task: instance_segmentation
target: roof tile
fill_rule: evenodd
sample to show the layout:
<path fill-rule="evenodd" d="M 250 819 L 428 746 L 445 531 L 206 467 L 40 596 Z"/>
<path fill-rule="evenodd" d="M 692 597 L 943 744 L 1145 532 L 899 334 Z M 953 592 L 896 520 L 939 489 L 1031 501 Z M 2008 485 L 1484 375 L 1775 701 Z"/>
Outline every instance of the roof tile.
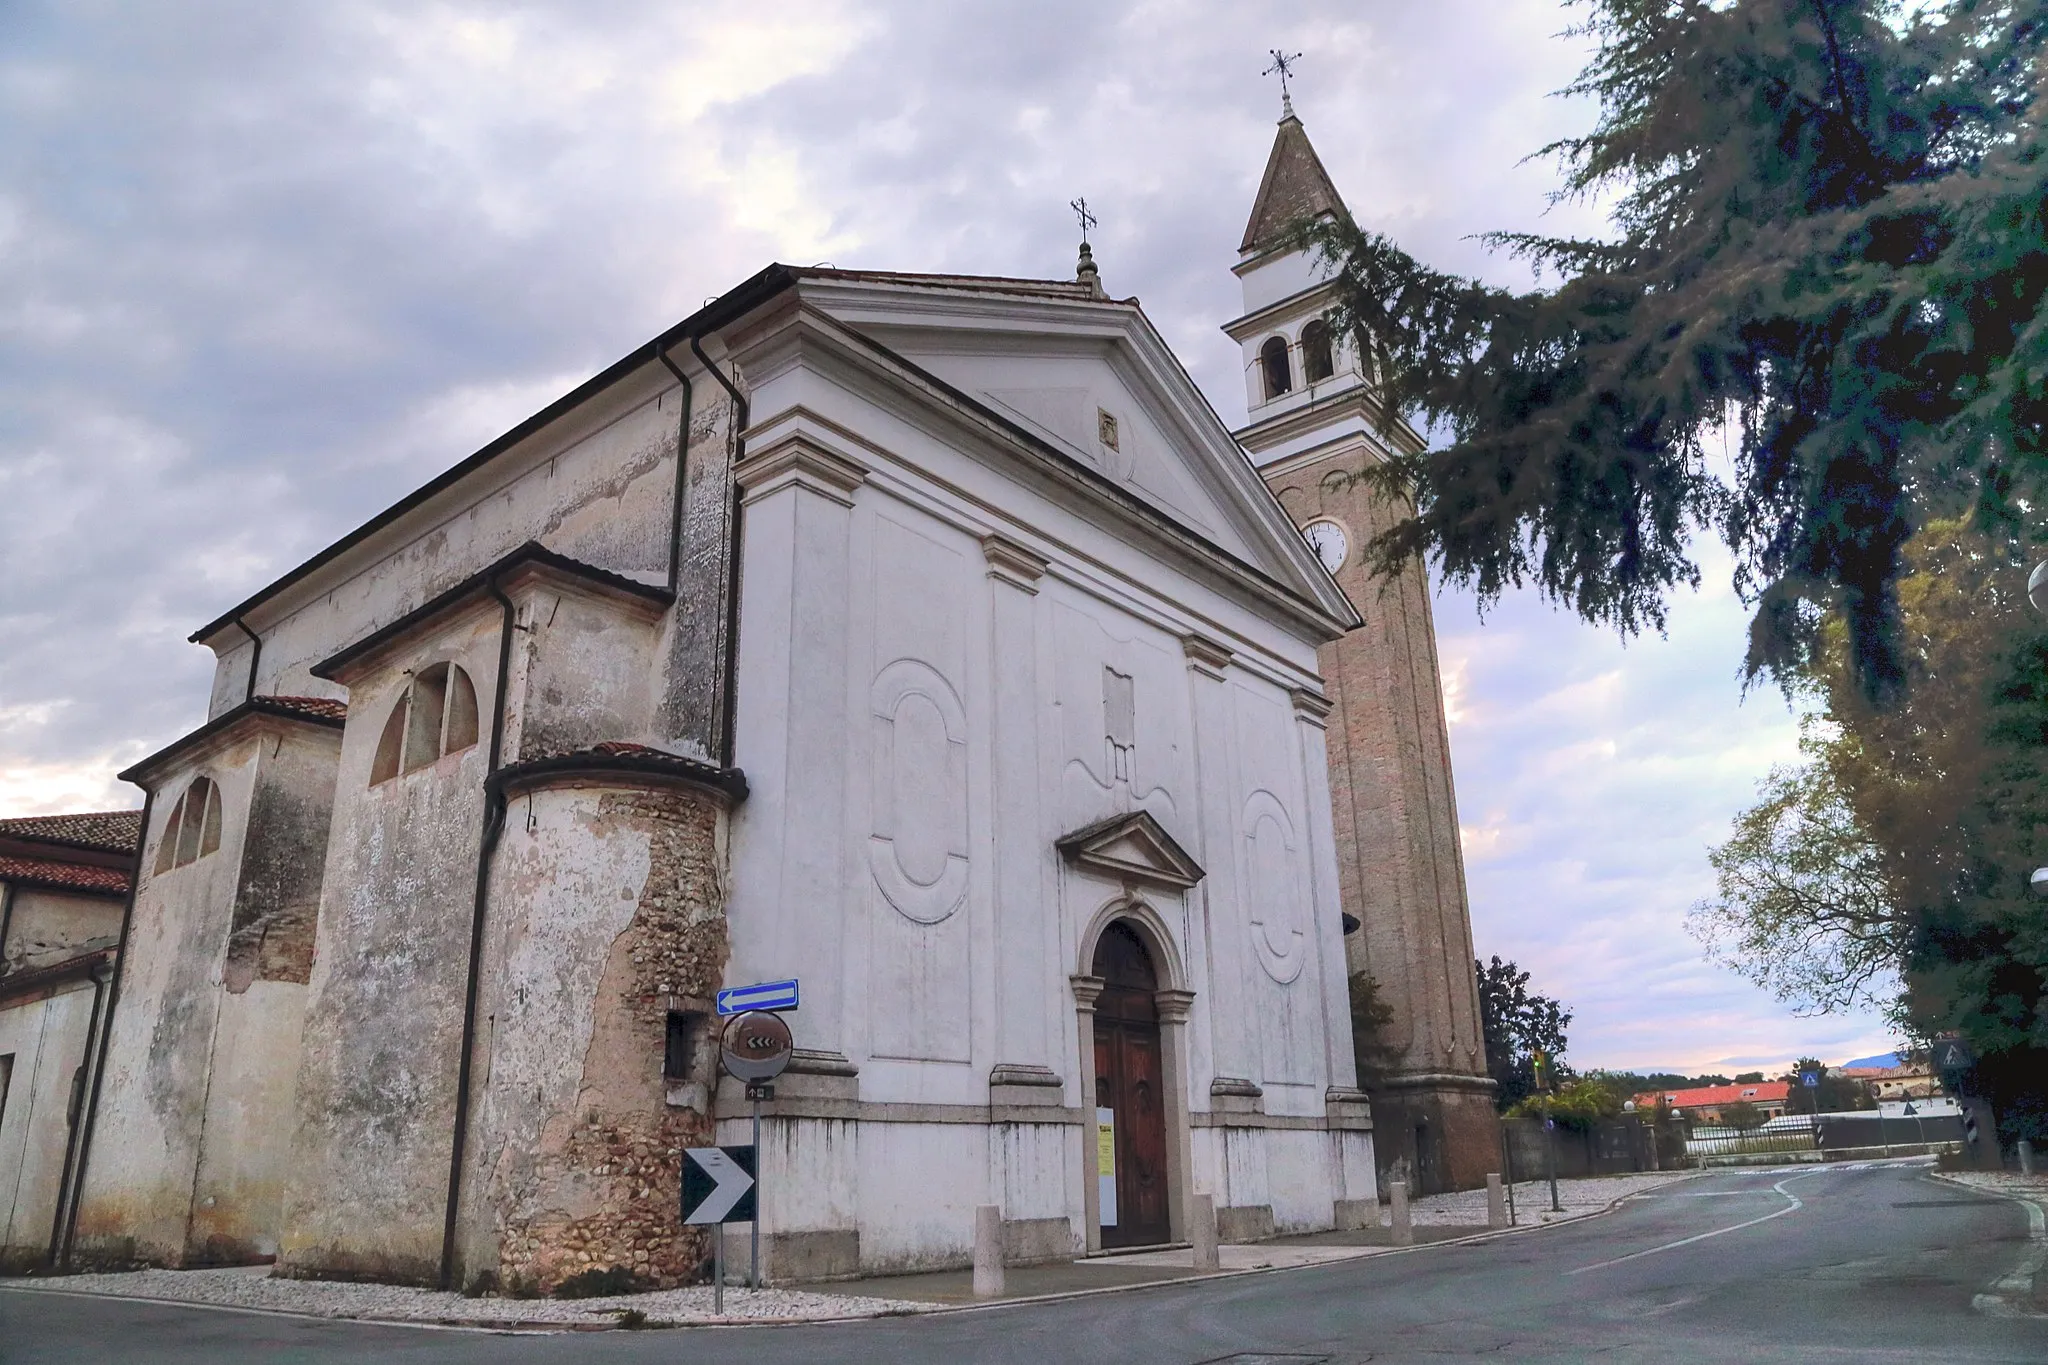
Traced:
<path fill-rule="evenodd" d="M 141 814 L 139 810 L 79 813 L 0 819 L 0 836 L 24 840 L 73 845 L 115 852 L 132 853 L 140 842 Z"/>

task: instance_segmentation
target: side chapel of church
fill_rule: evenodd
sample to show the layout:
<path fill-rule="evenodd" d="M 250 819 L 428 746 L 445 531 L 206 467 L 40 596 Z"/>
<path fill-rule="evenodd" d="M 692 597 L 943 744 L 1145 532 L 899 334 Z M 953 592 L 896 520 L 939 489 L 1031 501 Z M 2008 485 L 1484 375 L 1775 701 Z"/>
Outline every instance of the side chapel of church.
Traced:
<path fill-rule="evenodd" d="M 821 1278 L 964 1263 L 976 1205 L 999 1204 L 1015 1261 L 1184 1239 L 1195 1192 L 1211 1194 L 1227 1241 L 1373 1220 L 1382 1163 L 1439 1186 L 1495 1168 L 1427 584 L 1367 584 L 1355 553 L 1384 515 L 1319 476 L 1382 449 L 1374 400 L 1349 348 L 1319 328 L 1326 290 L 1308 261 L 1273 244 L 1296 214 L 1345 211 L 1291 110 L 1280 129 L 1238 264 L 1251 425 L 1229 433 L 1134 300 L 1109 297 L 1087 252 L 1071 282 L 769 266 L 195 633 L 218 658 L 206 723 L 123 774 L 148 794 L 113 988 L 86 1033 L 50 1252 L 67 1264 L 276 1262 L 280 1274 L 545 1289 L 584 1269 L 623 1267 L 659 1285 L 695 1280 L 705 1248 L 676 1212 L 681 1148 L 747 1138 L 741 1091 L 717 1070 L 712 996 L 723 985 L 797 976 L 796 1057 L 764 1111 L 762 1247 L 771 1279 Z M 1395 1007 L 1401 1061 L 1374 1105 L 1357 1087 L 1347 978 L 1363 972 Z"/>

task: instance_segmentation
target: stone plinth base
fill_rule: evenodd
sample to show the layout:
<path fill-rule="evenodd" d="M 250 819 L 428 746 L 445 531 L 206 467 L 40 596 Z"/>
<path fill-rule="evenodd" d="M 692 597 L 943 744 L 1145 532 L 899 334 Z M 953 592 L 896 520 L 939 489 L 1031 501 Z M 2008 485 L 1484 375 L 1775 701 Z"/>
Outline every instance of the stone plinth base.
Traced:
<path fill-rule="evenodd" d="M 1378 1172 L 1382 1186 L 1390 1180 L 1406 1180 L 1412 1194 L 1423 1195 L 1484 1187 L 1487 1174 L 1502 1171 L 1499 1121 L 1492 1103 L 1493 1082 L 1483 1077 L 1433 1076 L 1395 1079 L 1372 1092 Z"/>

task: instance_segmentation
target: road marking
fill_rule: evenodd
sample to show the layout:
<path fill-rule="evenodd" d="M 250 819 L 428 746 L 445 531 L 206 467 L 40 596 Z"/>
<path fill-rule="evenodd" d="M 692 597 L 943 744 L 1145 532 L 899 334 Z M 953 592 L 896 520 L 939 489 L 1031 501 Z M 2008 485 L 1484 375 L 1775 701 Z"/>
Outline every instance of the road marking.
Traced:
<path fill-rule="evenodd" d="M 1629 1196 L 1630 1201 L 1647 1199 L 1684 1198 L 1746 1197 L 1769 1194 L 1774 1192 L 1766 1187 L 1761 1189 L 1695 1192 L 1664 1194 L 1646 1193 Z"/>
<path fill-rule="evenodd" d="M 1565 1272 L 1570 1276 L 1609 1267 L 1665 1251 L 1682 1247 L 1761 1224 L 1787 1215 L 1803 1207 L 1802 1200 L 1783 1187 L 1797 1180 L 1824 1172 L 1817 1170 L 1808 1170 L 1775 1183 L 1770 1190 L 1790 1201 L 1786 1207 L 1744 1222 L 1692 1236 Z"/>

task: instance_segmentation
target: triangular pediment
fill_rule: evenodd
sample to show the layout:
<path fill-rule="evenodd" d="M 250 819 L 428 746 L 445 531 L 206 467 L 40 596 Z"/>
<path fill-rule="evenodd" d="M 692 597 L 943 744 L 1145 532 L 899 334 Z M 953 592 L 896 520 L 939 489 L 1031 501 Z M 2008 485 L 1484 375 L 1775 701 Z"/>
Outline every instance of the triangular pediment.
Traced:
<path fill-rule="evenodd" d="M 1070 489 L 1100 499 L 1111 517 L 1143 507 L 1349 629 L 1357 614 L 1308 550 L 1291 519 L 1134 301 L 1023 297 L 957 290 L 915 276 L 805 281 L 806 299 L 914 371 L 987 414 L 988 419 L 1090 476 Z"/>
<path fill-rule="evenodd" d="M 1139 881 L 1185 889 L 1196 884 L 1205 876 L 1204 870 L 1150 813 L 1142 810 L 1096 822 L 1057 839 L 1054 846 L 1073 864 L 1120 879 Z"/>

